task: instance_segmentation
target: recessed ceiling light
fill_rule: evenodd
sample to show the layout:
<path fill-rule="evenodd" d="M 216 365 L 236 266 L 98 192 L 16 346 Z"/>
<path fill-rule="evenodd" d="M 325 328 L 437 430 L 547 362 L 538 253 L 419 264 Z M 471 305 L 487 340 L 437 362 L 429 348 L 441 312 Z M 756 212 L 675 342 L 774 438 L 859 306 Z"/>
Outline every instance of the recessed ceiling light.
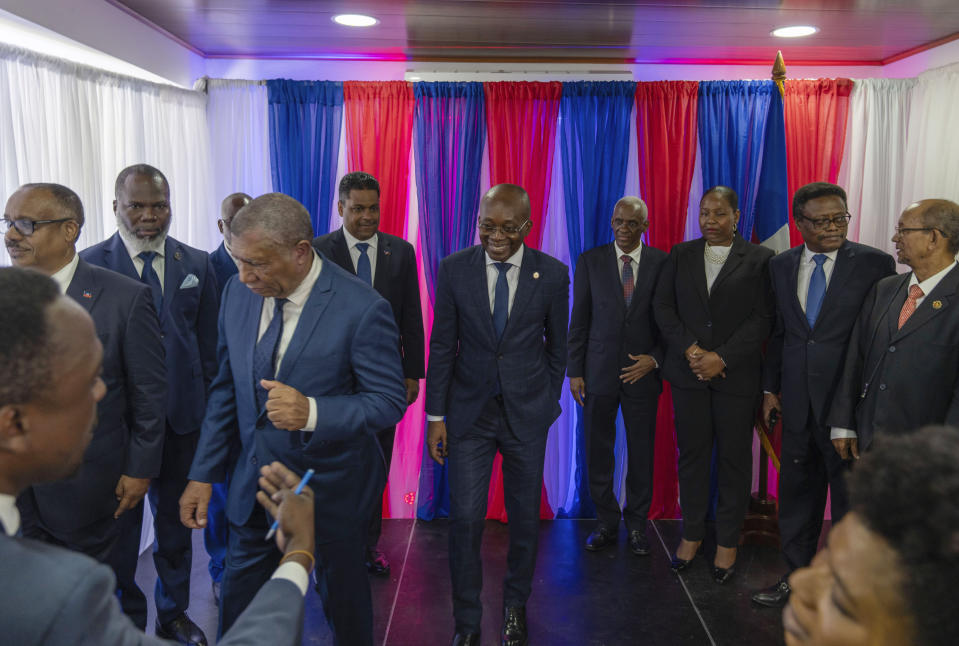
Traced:
<path fill-rule="evenodd" d="M 788 26 L 775 29 L 771 32 L 773 36 L 784 38 L 792 38 L 808 36 L 817 33 L 819 29 L 813 26 Z"/>
<path fill-rule="evenodd" d="M 368 27 L 377 24 L 379 21 L 375 18 L 371 16 L 358 14 L 340 14 L 333 17 L 333 21 L 341 25 L 353 27 Z"/>
<path fill-rule="evenodd" d="M 409 76 L 407 80 L 412 81 L 418 81 L 422 80 L 420 76 Z"/>

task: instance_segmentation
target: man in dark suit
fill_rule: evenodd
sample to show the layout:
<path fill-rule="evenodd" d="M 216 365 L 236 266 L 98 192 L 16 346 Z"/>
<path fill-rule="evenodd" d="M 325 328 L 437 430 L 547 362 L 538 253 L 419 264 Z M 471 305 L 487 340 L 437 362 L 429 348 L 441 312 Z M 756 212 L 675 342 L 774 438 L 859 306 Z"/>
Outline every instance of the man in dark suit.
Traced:
<path fill-rule="evenodd" d="M 833 184 L 818 182 L 802 186 L 793 196 L 792 215 L 805 243 L 770 259 L 769 270 L 777 307 L 776 323 L 766 351 L 763 374 L 763 416 L 772 428 L 771 413 L 782 414 L 783 424 L 778 518 L 783 555 L 788 570 L 775 585 L 754 594 L 752 600 L 765 607 L 783 607 L 791 590 L 787 581 L 791 572 L 810 563 L 817 550 L 827 495 L 831 491 L 831 519 L 836 524 L 848 509 L 844 475 L 848 467 L 832 445 L 826 420 L 841 372 L 849 338 L 864 299 L 877 281 L 895 273 L 895 262 L 886 252 L 846 240 L 849 219 L 844 189 Z"/>
<path fill-rule="evenodd" d="M 615 543 L 621 514 L 627 527 L 631 552 L 638 555 L 649 555 L 646 522 L 652 497 L 654 445 L 657 406 L 662 384 L 658 369 L 663 357 L 653 313 L 652 300 L 660 270 L 667 257 L 666 252 L 642 245 L 642 236 L 648 227 L 647 206 L 638 197 L 623 197 L 615 206 L 611 220 L 616 241 L 584 252 L 577 262 L 574 279 L 574 301 L 570 320 L 568 373 L 571 393 L 583 409 L 588 460 L 590 494 L 597 508 L 597 526 L 587 539 L 586 550 L 597 551 Z M 628 458 L 626 503 L 621 513 L 613 488 L 616 415 L 621 407 L 625 424 Z"/>
<path fill-rule="evenodd" d="M 220 608 L 220 632 L 228 630 L 279 561 L 281 555 L 265 538 L 269 521 L 253 505 L 257 465 L 280 460 L 298 472 L 315 469 L 312 486 L 315 491 L 318 589 L 337 644 L 357 646 L 372 645 L 372 608 L 369 584 L 364 565 L 365 531 L 374 495 L 386 477 L 374 433 L 396 422 L 406 410 L 397 335 L 389 305 L 374 290 L 316 254 L 311 245 L 313 234 L 308 211 L 294 199 L 277 193 L 260 196 L 237 214 L 232 223 L 232 252 L 239 262 L 238 280 L 231 280 L 224 291 L 219 323 L 219 371 L 212 389 L 199 446 L 181 502 L 181 518 L 190 528 L 204 526 L 212 482 L 220 481 L 230 471 L 227 511 L 230 529 Z M 239 445 L 238 455 L 231 461 L 229 454 L 231 445 Z"/>
<path fill-rule="evenodd" d="M 910 266 L 910 273 L 885 278 L 877 283 L 865 301 L 851 336 L 842 374 L 828 419 L 833 443 L 844 459 L 857 459 L 861 451 L 867 450 L 876 436 L 884 434 L 903 434 L 929 424 L 959 425 L 959 270 L 955 258 L 959 248 L 959 204 L 947 200 L 929 199 L 911 205 L 901 214 L 894 237 L 899 263 Z"/>
<path fill-rule="evenodd" d="M 368 283 L 390 303 L 399 332 L 407 403 L 412 404 L 418 396 L 420 379 L 424 377 L 424 334 L 415 253 L 412 245 L 401 238 L 378 231 L 380 216 L 379 206 L 380 192 L 379 184 L 373 176 L 361 171 L 344 175 L 339 184 L 338 211 L 344 222 L 341 229 L 314 239 L 313 246 L 324 256 Z M 385 575 L 389 574 L 389 561 L 377 547 L 382 525 L 382 490 L 373 508 L 367 538 L 366 564 L 371 573 Z M 395 426 L 379 431 L 378 438 L 386 463 L 386 473 L 389 474 L 395 435 Z"/>
<path fill-rule="evenodd" d="M 30 486 L 68 478 L 82 467 L 92 435 L 99 402 L 108 390 L 100 376 L 102 349 L 91 317 L 72 299 L 61 294 L 55 281 L 35 271 L 2 267 L 0 274 L 0 371 L 0 580 L 1 632 L 4 643 L 20 646 L 98 646 L 106 644 L 157 646 L 169 643 L 145 634 L 121 613 L 113 591 L 111 570 L 84 555 L 18 536 L 21 521 L 14 498 Z M 285 561 L 221 645 L 266 643 L 291 646 L 301 644 L 303 595 L 307 587 L 314 528 L 310 490 L 296 497 L 290 490 L 298 476 L 276 463 L 264 468 L 258 500 L 272 513 L 281 515 L 281 543 L 286 549 Z M 277 496 L 280 509 L 266 494 Z"/>
<path fill-rule="evenodd" d="M 228 535 L 228 523 L 225 510 L 228 481 L 214 483 L 208 511 L 207 525 L 204 531 L 204 544 L 210 558 L 208 568 L 211 577 L 214 600 L 219 603 L 220 592 Z M 237 212 L 252 201 L 251 197 L 244 193 L 235 193 L 228 196 L 221 202 L 220 217 L 217 222 L 219 230 L 223 237 L 221 244 L 210 255 L 210 260 L 216 276 L 218 300 L 230 276 L 237 274 L 237 264 L 230 252 L 230 223 Z"/>
<path fill-rule="evenodd" d="M 56 184 L 27 184 L 16 191 L 7 202 L 4 219 L 5 243 L 15 266 L 35 269 L 53 277 L 63 293 L 79 303 L 92 317 L 103 346 L 103 380 L 109 389 L 99 404 L 96 427 L 79 472 L 71 480 L 31 487 L 18 500 L 24 520 L 23 535 L 80 551 L 111 567 L 116 575 L 122 608 L 140 629 L 146 628 L 147 615 L 146 598 L 135 582 L 144 499 L 151 479 L 159 473 L 163 446 L 166 382 L 159 326 L 149 289 L 139 282 L 81 261 L 74 246 L 84 223 L 84 211 L 79 197 L 69 188 Z"/>
<path fill-rule="evenodd" d="M 117 219 L 118 232 L 108 239 L 81 252 L 82 259 L 141 281 L 149 286 L 159 316 L 164 348 L 167 380 L 166 429 L 160 474 L 152 483 L 149 496 L 155 518 L 156 540 L 154 548 L 154 561 L 158 575 L 155 592 L 158 634 L 185 644 L 206 644 L 206 639 L 199 627 L 187 616 L 192 558 L 191 532 L 180 523 L 177 502 L 187 482 L 187 475 L 197 444 L 209 386 L 216 371 L 216 319 L 218 307 L 215 276 L 207 253 L 188 246 L 167 235 L 171 217 L 169 184 L 160 171 L 145 163 L 125 168 L 117 177 L 113 206 Z"/>
<path fill-rule="evenodd" d="M 567 359 L 568 268 L 556 259 L 522 244 L 531 224 L 529 196 L 517 185 L 499 184 L 482 197 L 478 227 L 481 244 L 453 254 L 442 260 L 438 273 L 425 402 L 428 419 L 428 445 L 432 459 L 441 464 L 449 458 L 450 505 L 449 559 L 453 590 L 456 646 L 479 645 L 482 573 L 480 550 L 492 463 L 497 450 L 502 454 L 505 497 L 510 537 L 507 574 L 504 584 L 504 623 L 501 643 L 510 646 L 527 644 L 525 604 L 530 594 L 537 547 L 542 477 L 548 428 L 560 413 L 559 401 Z"/>

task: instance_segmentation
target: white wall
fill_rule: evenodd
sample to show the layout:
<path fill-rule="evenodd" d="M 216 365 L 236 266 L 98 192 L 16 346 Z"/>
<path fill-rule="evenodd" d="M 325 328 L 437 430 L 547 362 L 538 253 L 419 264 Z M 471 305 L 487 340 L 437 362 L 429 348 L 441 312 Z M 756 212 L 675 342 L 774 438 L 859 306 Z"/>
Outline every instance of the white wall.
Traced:
<path fill-rule="evenodd" d="M 884 78 L 908 78 L 915 77 L 928 70 L 959 62 L 959 38 L 939 46 L 886 65 L 882 69 Z"/>

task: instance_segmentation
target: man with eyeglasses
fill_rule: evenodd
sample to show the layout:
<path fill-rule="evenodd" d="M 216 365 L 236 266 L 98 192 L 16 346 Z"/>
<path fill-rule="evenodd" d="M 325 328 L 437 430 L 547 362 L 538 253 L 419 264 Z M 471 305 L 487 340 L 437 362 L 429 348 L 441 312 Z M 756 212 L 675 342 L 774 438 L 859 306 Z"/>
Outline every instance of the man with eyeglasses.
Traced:
<path fill-rule="evenodd" d="M 501 643 L 507 646 L 525 646 L 528 641 L 525 606 L 530 595 L 537 548 L 542 478 L 548 429 L 560 412 L 559 402 L 567 359 L 568 268 L 556 259 L 523 245 L 531 224 L 529 195 L 519 186 L 502 183 L 490 189 L 481 200 L 478 227 L 481 244 L 450 255 L 441 262 L 438 272 L 426 388 L 427 441 L 431 457 L 440 465 L 449 460 L 450 505 L 449 554 L 455 625 L 454 646 L 480 645 L 482 567 L 480 552 L 492 465 L 497 450 L 502 454 L 506 511 L 509 518 L 508 568 L 504 583 L 504 618 Z"/>
<path fill-rule="evenodd" d="M 650 548 L 646 532 L 647 517 L 652 497 L 654 445 L 658 399 L 663 387 L 658 368 L 663 359 L 659 332 L 653 316 L 652 299 L 660 271 L 668 256 L 662 251 L 642 244 L 642 237 L 649 225 L 646 204 L 637 197 L 625 197 L 616 202 L 611 219 L 614 241 L 584 252 L 576 263 L 573 288 L 574 296 L 569 329 L 569 386 L 575 400 L 582 406 L 587 450 L 590 495 L 597 508 L 597 525 L 587 539 L 585 549 L 596 552 L 616 543 L 621 516 L 625 522 L 631 551 L 638 556 L 649 555 Z M 616 415 L 621 408 L 625 426 L 628 461 L 625 506 L 621 509 L 614 490 Z"/>
<path fill-rule="evenodd" d="M 80 256 L 87 262 L 113 270 L 146 284 L 150 289 L 154 305 L 159 315 L 167 375 L 166 428 L 161 470 L 150 486 L 149 499 L 155 518 L 156 543 L 153 555 L 158 577 L 155 590 L 157 614 L 156 631 L 159 636 L 186 644 L 206 645 L 204 632 L 188 616 L 192 547 L 191 531 L 180 523 L 178 501 L 187 483 L 187 475 L 196 449 L 210 385 L 218 369 L 216 353 L 218 304 L 216 279 L 208 253 L 184 244 L 168 235 L 171 222 L 170 187 L 164 174 L 148 164 L 137 164 L 123 169 L 116 178 L 114 208 L 118 231 L 108 239 L 84 250 Z"/>
<path fill-rule="evenodd" d="M 895 273 L 894 259 L 880 250 L 846 240 L 849 219 L 845 190 L 835 184 L 816 182 L 800 187 L 793 196 L 792 215 L 804 242 L 770 260 L 769 269 L 777 306 L 776 326 L 767 346 L 763 372 L 763 417 L 772 428 L 778 416 L 783 422 L 778 518 L 783 556 L 788 570 L 777 583 L 752 595 L 753 602 L 766 607 L 783 607 L 791 591 L 787 580 L 791 571 L 809 564 L 817 550 L 827 496 L 831 491 L 831 516 L 835 524 L 849 508 L 843 478 L 849 464 L 839 451 L 848 439 L 833 445 L 826 422 L 839 379 L 850 336 L 863 302 L 877 281 Z"/>
<path fill-rule="evenodd" d="M 31 268 L 52 277 L 62 293 L 78 303 L 91 317 L 103 346 L 102 378 L 108 389 L 97 407 L 97 422 L 79 470 L 72 479 L 27 488 L 17 500 L 23 519 L 23 536 L 77 550 L 111 567 L 116 577 L 118 595 L 123 612 L 143 631 L 147 624 L 147 599 L 135 582 L 144 499 L 151 479 L 159 475 L 164 437 L 166 381 L 159 324 L 148 286 L 79 259 L 75 244 L 84 223 L 84 211 L 80 198 L 69 188 L 56 184 L 26 184 L 8 199 L 2 220 L 6 247 L 15 266 Z"/>
<path fill-rule="evenodd" d="M 886 434 L 901 434 L 929 424 L 959 425 L 959 270 L 955 258 L 959 248 L 959 204 L 945 199 L 926 199 L 910 205 L 901 215 L 893 238 L 900 263 L 910 266 L 911 272 L 881 280 L 866 299 L 851 337 L 841 380 L 838 386 L 829 418 L 833 440 L 845 458 L 857 459 L 861 452 L 867 450 L 876 436 Z"/>

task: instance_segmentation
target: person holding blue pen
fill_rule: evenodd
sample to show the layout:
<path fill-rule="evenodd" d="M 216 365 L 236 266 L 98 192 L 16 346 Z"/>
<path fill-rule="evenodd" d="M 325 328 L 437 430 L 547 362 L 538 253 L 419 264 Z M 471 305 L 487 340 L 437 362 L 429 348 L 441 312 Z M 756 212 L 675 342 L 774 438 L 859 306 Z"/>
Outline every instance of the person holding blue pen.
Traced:
<path fill-rule="evenodd" d="M 312 249 L 313 232 L 308 211 L 295 199 L 277 193 L 260 196 L 238 212 L 231 223 L 232 251 L 240 272 L 224 286 L 220 310 L 218 359 L 221 368 L 213 383 L 197 451 L 180 504 L 181 521 L 188 527 L 204 528 L 212 484 L 231 472 L 226 511 L 230 527 L 220 606 L 220 633 L 228 630 L 279 562 L 281 554 L 266 536 L 272 519 L 253 505 L 259 466 L 278 460 L 298 474 L 316 471 L 308 483 L 314 492 L 317 588 L 337 645 L 372 646 L 372 600 L 364 561 L 366 529 L 375 494 L 382 490 L 385 469 L 375 432 L 396 424 L 407 407 L 397 329 L 390 307 L 375 291 Z M 232 462 L 228 452 L 233 441 L 241 447 Z"/>

